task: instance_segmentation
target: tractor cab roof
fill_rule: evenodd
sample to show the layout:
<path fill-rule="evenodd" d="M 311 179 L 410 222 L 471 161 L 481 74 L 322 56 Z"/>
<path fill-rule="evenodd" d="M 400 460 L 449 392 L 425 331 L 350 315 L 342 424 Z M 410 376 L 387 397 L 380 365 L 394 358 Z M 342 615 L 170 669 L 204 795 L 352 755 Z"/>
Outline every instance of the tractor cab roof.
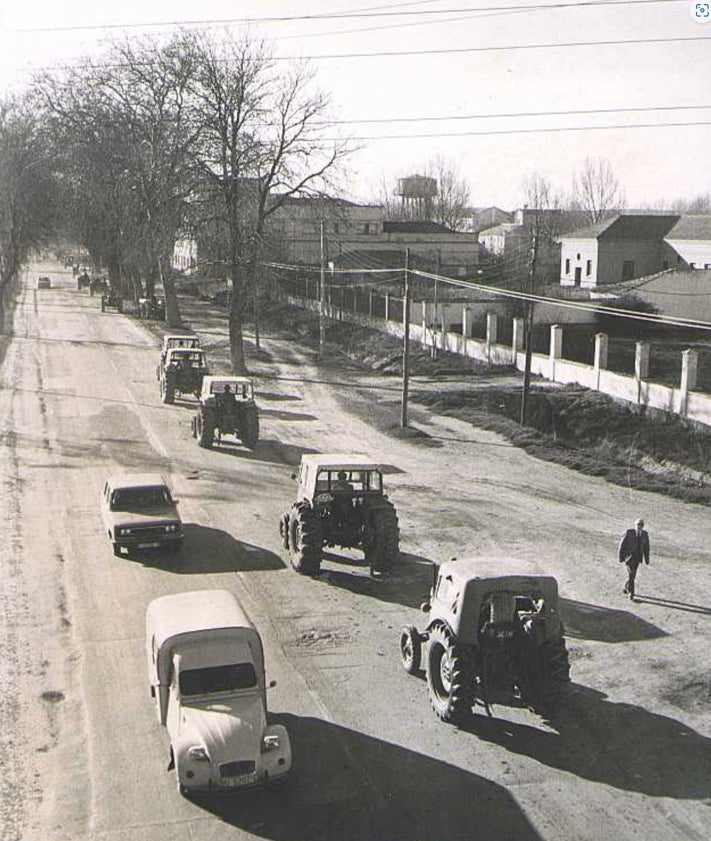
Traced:
<path fill-rule="evenodd" d="M 337 454 L 315 454 L 303 455 L 301 461 L 302 469 L 325 471 L 352 470 L 375 470 L 386 473 L 390 469 L 388 465 L 380 462 L 375 462 L 362 455 L 356 454 Z"/>
<path fill-rule="evenodd" d="M 237 398 L 251 399 L 253 396 L 253 382 L 251 378 L 238 376 L 217 376 L 212 375 L 203 377 L 201 392 L 201 397 L 205 399 L 210 396 L 220 394 L 224 392 L 226 386 L 230 386 L 230 390 L 234 393 Z"/>
<path fill-rule="evenodd" d="M 499 556 L 483 556 L 460 559 L 453 559 L 441 565 L 439 569 L 439 576 L 451 576 L 451 580 L 465 584 L 470 581 L 491 581 L 493 586 L 500 585 L 505 588 L 507 582 L 515 580 L 520 583 L 524 581 L 529 582 L 531 587 L 542 586 L 550 586 L 550 582 L 556 583 L 555 577 L 536 573 L 531 571 L 532 564 L 528 564 L 524 561 L 518 561 Z"/>
<path fill-rule="evenodd" d="M 163 350 L 173 347 L 177 347 L 196 348 L 200 346 L 200 340 L 197 335 L 189 334 L 167 334 L 163 336 Z"/>

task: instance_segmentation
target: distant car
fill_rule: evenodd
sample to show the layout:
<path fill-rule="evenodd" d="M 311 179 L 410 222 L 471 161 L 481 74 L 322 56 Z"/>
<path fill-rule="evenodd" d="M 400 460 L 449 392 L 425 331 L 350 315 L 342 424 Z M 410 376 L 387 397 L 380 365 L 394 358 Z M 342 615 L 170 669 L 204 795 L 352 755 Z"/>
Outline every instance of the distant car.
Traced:
<path fill-rule="evenodd" d="M 40 276 L 37 283 L 37 289 L 47 289 L 51 288 L 51 279 L 46 276 Z"/>
<path fill-rule="evenodd" d="M 123 549 L 142 549 L 167 548 L 172 552 L 179 552 L 184 536 L 181 518 L 165 479 L 160 474 L 137 473 L 108 477 L 104 487 L 101 500 L 102 518 L 115 555 L 120 555 Z"/>

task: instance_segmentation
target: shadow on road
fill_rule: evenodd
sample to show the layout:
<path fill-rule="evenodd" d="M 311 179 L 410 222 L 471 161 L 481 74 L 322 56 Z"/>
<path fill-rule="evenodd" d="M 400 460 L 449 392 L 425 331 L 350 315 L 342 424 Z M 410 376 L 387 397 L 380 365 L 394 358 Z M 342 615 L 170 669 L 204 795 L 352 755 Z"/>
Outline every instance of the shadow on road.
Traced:
<path fill-rule="evenodd" d="M 280 420 L 291 421 L 302 421 L 317 420 L 318 418 L 314 415 L 305 413 L 291 412 L 281 410 L 267 409 L 260 409 L 260 415 Z"/>
<path fill-rule="evenodd" d="M 613 608 L 565 599 L 560 600 L 560 612 L 565 628 L 566 635 L 570 637 L 612 643 L 657 639 L 668 635 L 667 633 L 648 621 L 626 610 Z"/>
<path fill-rule="evenodd" d="M 540 841 L 540 837 L 506 788 L 450 764 L 321 719 L 283 714 L 272 717 L 287 727 L 294 747 L 294 773 L 285 786 L 274 792 L 260 791 L 198 801 L 201 806 L 227 823 L 262 838 L 278 841 L 414 841 L 418 839 L 445 839 L 449 841 L 471 841 L 472 837 L 488 841 Z"/>
<path fill-rule="evenodd" d="M 323 554 L 324 561 L 342 565 L 347 569 L 323 569 L 316 580 L 359 595 L 367 596 L 384 602 L 418 609 L 427 598 L 433 579 L 433 561 L 421 556 L 403 552 L 389 574 L 385 576 L 371 577 L 368 573 L 368 567 L 361 557 L 344 556 L 329 552 Z"/>
<path fill-rule="evenodd" d="M 267 549 L 235 539 L 231 534 L 222 530 L 192 523 L 184 524 L 185 541 L 181 551 L 174 555 L 158 551 L 131 553 L 129 557 L 145 565 L 158 568 L 182 575 L 194 575 L 227 572 L 255 572 L 284 569 L 285 565 L 279 556 Z"/>
<path fill-rule="evenodd" d="M 557 732 L 479 715 L 473 717 L 464 729 L 483 740 L 500 746 L 512 753 L 529 757 L 547 766 L 568 772 L 584 779 L 648 796 L 681 799 L 705 799 L 711 797 L 711 740 L 676 719 L 651 712 L 637 705 L 609 701 L 605 694 L 584 686 L 575 685 L 550 724 Z"/>
<path fill-rule="evenodd" d="M 271 392 L 260 391 L 256 394 L 259 400 L 276 401 L 301 401 L 303 398 L 297 395 L 290 395 Z"/>
<path fill-rule="evenodd" d="M 643 594 L 636 594 L 636 601 L 639 603 L 646 603 L 669 608 L 681 611 L 711 616 L 711 607 L 676 601 L 670 599 Z"/>

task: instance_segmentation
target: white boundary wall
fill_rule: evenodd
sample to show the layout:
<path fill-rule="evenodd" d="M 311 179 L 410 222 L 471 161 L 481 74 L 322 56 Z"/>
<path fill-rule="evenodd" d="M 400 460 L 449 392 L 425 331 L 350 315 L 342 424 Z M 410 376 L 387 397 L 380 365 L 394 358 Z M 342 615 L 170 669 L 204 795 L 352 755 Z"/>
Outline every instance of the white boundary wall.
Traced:
<path fill-rule="evenodd" d="M 549 354 L 531 354 L 531 373 L 548 380 L 565 384 L 575 384 L 604 393 L 616 399 L 657 410 L 677 414 L 704 425 L 711 427 L 711 395 L 692 390 L 696 383 L 696 359 L 688 357 L 695 351 L 685 351 L 682 355 L 682 374 L 680 387 L 670 387 L 635 376 L 608 371 L 604 366 L 588 365 L 562 358 L 559 354 L 562 340 L 562 327 L 552 324 Z M 491 340 L 496 336 L 496 316 L 488 319 L 486 340 L 449 332 L 443 334 L 425 323 L 410 322 L 410 339 L 426 347 L 432 346 L 492 365 L 514 366 L 523 372 L 525 365 L 525 354 L 522 348 L 522 319 L 514 319 L 514 340 L 509 346 Z M 328 304 L 325 315 L 332 320 L 340 320 L 363 325 L 402 338 L 404 334 L 404 325 L 399 322 L 361 314 Z M 319 301 L 289 295 L 286 300 L 292 305 L 319 312 Z M 467 316 L 463 311 L 462 323 L 467 324 Z M 598 334 L 598 343 L 602 340 L 604 334 Z M 638 342 L 638 352 L 644 344 Z"/>

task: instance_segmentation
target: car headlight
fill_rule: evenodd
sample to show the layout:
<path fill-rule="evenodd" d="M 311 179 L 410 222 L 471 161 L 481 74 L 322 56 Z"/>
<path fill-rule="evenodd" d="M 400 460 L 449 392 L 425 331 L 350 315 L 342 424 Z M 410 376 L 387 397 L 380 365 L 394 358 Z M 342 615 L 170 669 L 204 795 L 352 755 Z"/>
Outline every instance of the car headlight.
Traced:
<path fill-rule="evenodd" d="M 131 533 L 131 528 L 125 527 L 121 528 L 117 528 L 117 535 L 124 536 L 130 535 Z"/>
<path fill-rule="evenodd" d="M 171 533 L 177 531 L 178 527 L 176 524 L 169 524 L 164 527 L 166 533 Z"/>
<path fill-rule="evenodd" d="M 261 750 L 262 754 L 279 748 L 280 744 L 279 735 L 267 735 L 263 736 Z"/>
<path fill-rule="evenodd" d="M 209 757 L 205 747 L 201 746 L 192 746 L 187 751 L 189 758 L 195 761 L 209 761 Z"/>

